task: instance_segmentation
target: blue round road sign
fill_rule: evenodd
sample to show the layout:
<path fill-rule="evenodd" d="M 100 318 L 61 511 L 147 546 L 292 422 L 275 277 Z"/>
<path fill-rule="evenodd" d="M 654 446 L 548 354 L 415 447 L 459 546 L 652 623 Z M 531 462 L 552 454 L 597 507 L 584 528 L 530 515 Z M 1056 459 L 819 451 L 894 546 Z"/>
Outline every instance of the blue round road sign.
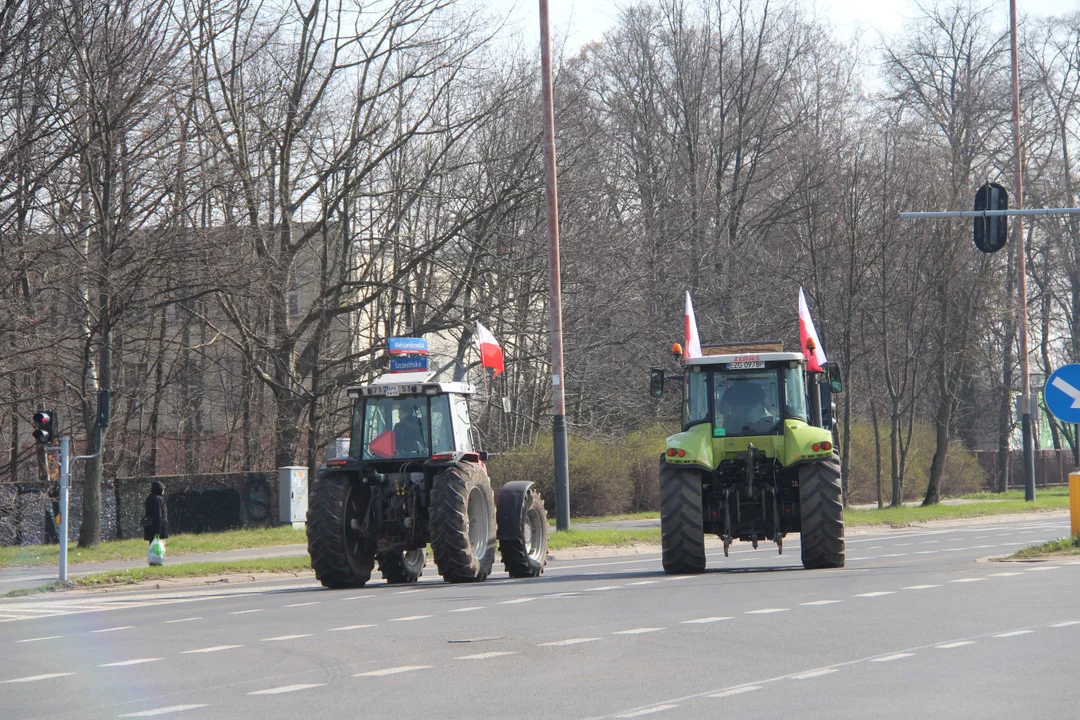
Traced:
<path fill-rule="evenodd" d="M 1047 409 L 1059 420 L 1064 423 L 1075 424 L 1080 423 L 1080 364 L 1069 364 L 1059 368 L 1049 377 L 1044 390 L 1044 396 Z"/>

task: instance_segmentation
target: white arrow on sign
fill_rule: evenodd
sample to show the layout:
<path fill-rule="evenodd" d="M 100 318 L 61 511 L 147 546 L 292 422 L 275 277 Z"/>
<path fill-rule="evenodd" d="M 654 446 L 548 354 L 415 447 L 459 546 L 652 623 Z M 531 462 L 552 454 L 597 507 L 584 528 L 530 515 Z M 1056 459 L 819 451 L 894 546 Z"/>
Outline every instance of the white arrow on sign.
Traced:
<path fill-rule="evenodd" d="M 1051 384 L 1072 398 L 1073 402 L 1070 409 L 1076 409 L 1080 408 L 1080 390 L 1065 381 L 1060 377 L 1055 377 Z"/>

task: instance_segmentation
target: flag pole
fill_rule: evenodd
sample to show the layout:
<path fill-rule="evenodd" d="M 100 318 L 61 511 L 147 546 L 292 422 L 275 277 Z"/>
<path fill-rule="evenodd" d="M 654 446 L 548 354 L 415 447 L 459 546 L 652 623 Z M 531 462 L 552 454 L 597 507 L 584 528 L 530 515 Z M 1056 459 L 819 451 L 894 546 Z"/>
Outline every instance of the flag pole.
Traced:
<path fill-rule="evenodd" d="M 543 116 L 544 122 L 544 160 L 546 180 L 547 219 L 549 245 L 549 260 L 552 388 L 554 472 L 556 503 L 556 530 L 570 530 L 570 511 L 567 432 L 565 417 L 565 381 L 563 361 L 560 265 L 555 143 L 548 0 L 539 0 Z"/>

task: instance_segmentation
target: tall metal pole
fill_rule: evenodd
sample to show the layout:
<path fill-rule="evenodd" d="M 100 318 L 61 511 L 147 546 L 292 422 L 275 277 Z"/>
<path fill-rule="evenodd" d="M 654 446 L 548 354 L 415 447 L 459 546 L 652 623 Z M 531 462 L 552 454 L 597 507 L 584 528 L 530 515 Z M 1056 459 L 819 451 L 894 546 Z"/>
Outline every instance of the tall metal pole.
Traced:
<path fill-rule="evenodd" d="M 1029 365 L 1028 322 L 1026 295 L 1026 255 L 1023 216 L 1017 216 L 1015 224 L 1017 260 L 1021 381 L 1021 421 L 1024 465 L 1025 501 L 1035 501 L 1035 473 Z M 1012 82 L 1013 133 L 1015 172 L 1015 196 L 1017 208 L 1023 208 L 1023 183 L 1019 101 L 1019 80 L 1016 0 L 1010 0 L 1010 31 Z"/>
<path fill-rule="evenodd" d="M 59 580 L 62 584 L 67 581 L 68 538 L 69 518 L 70 459 L 70 437 L 65 435 L 60 438 L 60 475 L 59 500 L 61 519 L 59 531 Z"/>
<path fill-rule="evenodd" d="M 549 259 L 552 387 L 554 472 L 556 503 L 556 530 L 568 530 L 570 526 L 570 510 L 567 435 L 565 416 L 565 405 L 562 333 L 561 289 L 555 143 L 554 138 L 554 121 L 548 0 L 539 0 L 542 81 L 542 98 L 544 121 L 544 160 L 546 179 L 547 221 L 549 244 Z"/>

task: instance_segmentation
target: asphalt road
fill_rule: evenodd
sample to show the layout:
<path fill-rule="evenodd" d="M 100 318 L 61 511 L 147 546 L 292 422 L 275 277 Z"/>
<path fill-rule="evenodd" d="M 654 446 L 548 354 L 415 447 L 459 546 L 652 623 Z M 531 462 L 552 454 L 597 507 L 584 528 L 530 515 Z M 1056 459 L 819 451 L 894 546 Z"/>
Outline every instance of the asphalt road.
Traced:
<path fill-rule="evenodd" d="M 705 718 L 873 718 L 882 717 L 1015 718 L 1080 716 L 1080 558 L 1025 564 L 975 561 L 1068 533 L 1066 517 L 1002 520 L 946 528 L 875 532 L 849 536 L 846 569 L 808 572 L 799 567 L 797 538 L 789 537 L 783 557 L 771 546 L 736 545 L 730 559 L 712 551 L 704 576 L 664 576 L 657 555 L 555 561 L 541 580 L 509 580 L 502 573 L 478 585 L 445 585 L 429 567 L 417 586 L 385 586 L 380 580 L 359 591 L 328 591 L 296 579 L 228 588 L 84 595 L 0 603 L 0 677 L 0 716 L 7 718 L 101 718 L 166 716 L 184 718 L 362 717 L 367 718 Z"/>

